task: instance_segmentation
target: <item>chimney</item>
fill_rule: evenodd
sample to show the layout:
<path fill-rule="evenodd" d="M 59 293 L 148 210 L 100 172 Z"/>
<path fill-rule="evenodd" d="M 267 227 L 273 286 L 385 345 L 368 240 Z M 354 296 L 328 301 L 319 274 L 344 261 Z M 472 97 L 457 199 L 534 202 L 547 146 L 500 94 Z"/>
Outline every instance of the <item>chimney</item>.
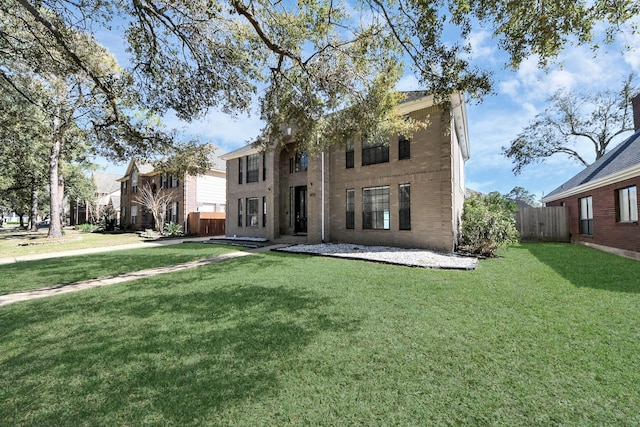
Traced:
<path fill-rule="evenodd" d="M 632 105 L 634 124 L 634 130 L 637 131 L 640 129 L 640 93 L 631 99 Z"/>

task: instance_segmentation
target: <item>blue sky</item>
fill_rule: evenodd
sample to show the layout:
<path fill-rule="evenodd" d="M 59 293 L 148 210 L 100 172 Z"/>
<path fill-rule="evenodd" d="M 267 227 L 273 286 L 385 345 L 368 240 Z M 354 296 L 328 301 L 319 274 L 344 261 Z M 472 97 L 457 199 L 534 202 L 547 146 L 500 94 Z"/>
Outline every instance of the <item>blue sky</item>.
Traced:
<path fill-rule="evenodd" d="M 534 117 L 545 109 L 548 97 L 559 89 L 587 91 L 618 90 L 631 72 L 640 75 L 640 34 L 629 31 L 619 34 L 615 43 L 604 47 L 595 52 L 588 47 L 570 47 L 561 54 L 557 61 L 545 70 L 539 69 L 537 58 L 533 56 L 526 59 L 517 70 L 505 69 L 506 57 L 500 50 L 489 32 L 479 31 L 472 34 L 470 40 L 472 46 L 471 63 L 493 71 L 495 94 L 487 96 L 481 103 L 472 102 L 467 106 L 471 152 L 471 158 L 466 164 L 466 184 L 468 188 L 487 193 L 491 191 L 507 193 L 517 185 L 535 194 L 539 198 L 553 190 L 583 168 L 580 164 L 564 156 L 552 157 L 543 163 L 529 166 L 518 176 L 513 176 L 511 161 L 501 155 L 501 147 L 507 146 Z M 256 138 L 262 126 L 257 112 L 249 116 L 233 117 L 212 110 L 205 118 L 191 123 L 184 123 L 171 116 L 164 117 L 167 126 L 182 129 L 187 135 L 196 136 L 217 146 L 219 155 L 237 148 Z M 97 36 L 106 47 L 116 55 L 121 62 L 126 61 L 122 48 L 123 42 L 117 33 L 102 33 Z M 421 86 L 415 76 L 408 70 L 398 84 L 398 90 L 420 90 Z M 110 164 L 99 160 L 107 172 L 123 174 L 127 165 Z M 586 144 L 578 149 L 589 162 L 594 160 L 593 149 Z"/>

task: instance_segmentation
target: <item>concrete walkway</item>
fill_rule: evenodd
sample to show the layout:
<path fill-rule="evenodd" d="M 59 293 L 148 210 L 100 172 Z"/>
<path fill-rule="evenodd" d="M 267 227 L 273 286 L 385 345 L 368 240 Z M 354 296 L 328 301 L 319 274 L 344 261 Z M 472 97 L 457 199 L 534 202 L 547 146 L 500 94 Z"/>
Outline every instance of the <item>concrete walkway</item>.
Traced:
<path fill-rule="evenodd" d="M 240 250 L 211 258 L 183 263 L 175 265 L 142 270 L 104 278 L 85 281 L 66 285 L 62 285 L 30 291 L 10 294 L 0 296 L 0 306 L 19 302 L 88 289 L 122 283 L 139 279 L 208 265 L 226 260 L 250 255 L 289 245 L 273 245 L 246 250 Z M 109 248 L 102 248 L 68 251 L 55 254 L 40 254 L 38 258 L 32 259 L 42 259 L 66 256 L 79 255 L 117 250 L 181 243 L 186 241 L 190 242 L 210 240 L 210 236 L 206 238 L 193 238 L 175 241 L 176 240 L 116 246 Z"/>

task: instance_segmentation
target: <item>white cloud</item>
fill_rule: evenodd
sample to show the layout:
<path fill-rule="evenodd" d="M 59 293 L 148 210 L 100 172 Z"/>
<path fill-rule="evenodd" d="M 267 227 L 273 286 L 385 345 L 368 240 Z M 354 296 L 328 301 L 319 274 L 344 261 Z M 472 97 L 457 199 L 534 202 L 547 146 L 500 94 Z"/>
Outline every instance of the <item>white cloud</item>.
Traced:
<path fill-rule="evenodd" d="M 471 57 L 475 60 L 489 59 L 491 63 L 494 62 L 495 56 L 497 49 L 493 41 L 492 34 L 487 31 L 479 31 L 471 33 L 467 40 L 468 43 L 471 48 Z"/>
<path fill-rule="evenodd" d="M 401 78 L 396 85 L 396 90 L 401 91 L 407 91 L 420 90 L 421 88 L 420 82 L 418 80 L 413 74 L 407 74 Z"/>

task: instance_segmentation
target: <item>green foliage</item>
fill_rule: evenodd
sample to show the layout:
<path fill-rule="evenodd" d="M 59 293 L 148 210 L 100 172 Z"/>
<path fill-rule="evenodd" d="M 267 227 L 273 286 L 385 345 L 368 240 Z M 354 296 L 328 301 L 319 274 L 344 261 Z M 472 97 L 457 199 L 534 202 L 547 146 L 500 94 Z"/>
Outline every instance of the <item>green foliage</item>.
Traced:
<path fill-rule="evenodd" d="M 532 123 L 525 128 L 507 147 L 502 147 L 502 154 L 513 161 L 513 174 L 519 174 L 528 165 L 542 162 L 551 156 L 562 154 L 586 167 L 590 164 L 585 157 L 576 147 L 579 141 L 588 141 L 588 145 L 594 147 L 593 155 L 596 160 L 604 155 L 611 141 L 623 133 L 633 131 L 634 127 L 631 104 L 631 98 L 637 94 L 637 89 L 633 84 L 634 76 L 630 75 L 619 91 L 605 91 L 598 93 L 584 93 L 559 90 L 548 99 L 549 105 L 545 111 L 537 115 Z"/>
<path fill-rule="evenodd" d="M 83 232 L 93 232 L 99 229 L 101 227 L 100 226 L 96 224 L 84 223 L 83 224 L 79 224 L 74 227 L 77 230 Z"/>
<path fill-rule="evenodd" d="M 536 199 L 536 195 L 531 193 L 523 187 L 516 186 L 507 194 L 503 196 L 512 201 L 516 202 L 521 201 L 526 203 L 532 206 L 539 206 L 540 204 Z"/>
<path fill-rule="evenodd" d="M 459 245 L 460 250 L 469 253 L 486 257 L 492 257 L 496 255 L 497 249 L 506 244 L 518 242 L 519 235 L 515 223 L 516 204 L 495 191 L 486 195 L 476 195 L 469 197 L 465 201 L 461 225 L 461 235 Z"/>
<path fill-rule="evenodd" d="M 167 236 L 179 236 L 183 235 L 183 230 L 182 225 L 171 222 L 170 222 L 166 224 L 165 225 L 163 234 Z"/>

